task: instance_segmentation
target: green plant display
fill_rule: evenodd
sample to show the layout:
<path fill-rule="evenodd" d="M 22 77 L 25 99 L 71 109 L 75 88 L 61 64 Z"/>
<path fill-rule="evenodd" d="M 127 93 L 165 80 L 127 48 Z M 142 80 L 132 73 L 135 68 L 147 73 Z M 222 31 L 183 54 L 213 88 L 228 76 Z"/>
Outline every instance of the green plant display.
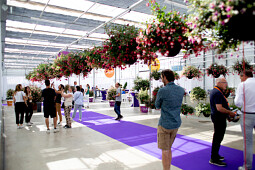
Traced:
<path fill-rule="evenodd" d="M 115 96 L 116 94 L 117 89 L 115 88 L 110 88 L 107 92 L 107 100 L 115 100 L 115 97 L 112 96 Z"/>
<path fill-rule="evenodd" d="M 193 107 L 186 104 L 182 104 L 181 109 L 181 113 L 184 115 L 193 114 L 194 112 L 194 108 Z"/>
<path fill-rule="evenodd" d="M 123 89 L 126 89 L 127 85 L 127 83 L 126 81 L 123 87 Z"/>
<path fill-rule="evenodd" d="M 135 84 L 134 89 L 135 90 L 137 90 L 138 91 L 142 89 L 144 90 L 149 88 L 150 83 L 149 80 L 145 80 L 139 77 L 137 77 L 134 81 L 134 86 Z"/>
<path fill-rule="evenodd" d="M 94 95 L 94 94 L 93 90 L 89 90 L 89 97 L 93 97 Z"/>
<path fill-rule="evenodd" d="M 34 103 L 38 102 L 42 102 L 42 92 L 41 88 L 40 88 L 36 86 L 30 86 L 31 91 L 32 101 Z"/>
<path fill-rule="evenodd" d="M 205 99 L 207 95 L 205 90 L 199 87 L 196 87 L 192 89 L 190 93 L 190 100 L 193 101 L 197 101 L 204 100 Z"/>
<path fill-rule="evenodd" d="M 6 93 L 7 97 L 6 96 L 6 100 L 10 100 L 13 99 L 14 90 L 12 89 L 8 89 Z"/>
<path fill-rule="evenodd" d="M 205 115 L 205 117 L 206 117 L 210 116 L 211 112 L 210 104 L 209 103 L 203 104 L 205 103 L 198 103 L 196 107 L 195 108 L 197 117 L 198 115 L 199 117 L 201 113 Z"/>
<path fill-rule="evenodd" d="M 154 80 L 159 80 L 161 76 L 161 72 L 159 72 L 156 70 L 154 70 L 150 75 L 150 77 L 156 79 Z"/>
<path fill-rule="evenodd" d="M 147 89 L 143 90 L 140 90 L 137 96 L 138 99 L 140 100 L 140 104 L 148 104 L 149 100 L 149 95 Z"/>

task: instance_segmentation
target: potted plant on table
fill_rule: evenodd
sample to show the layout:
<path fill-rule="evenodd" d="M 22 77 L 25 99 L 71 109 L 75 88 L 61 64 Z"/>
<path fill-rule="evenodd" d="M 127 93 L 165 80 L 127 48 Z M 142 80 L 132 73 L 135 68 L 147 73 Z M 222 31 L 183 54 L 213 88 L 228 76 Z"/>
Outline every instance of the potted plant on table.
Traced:
<path fill-rule="evenodd" d="M 207 95 L 205 90 L 199 87 L 196 87 L 192 89 L 190 93 L 190 100 L 193 101 L 197 101 L 204 100 L 205 99 Z"/>
<path fill-rule="evenodd" d="M 150 84 L 149 80 L 140 78 L 141 77 L 137 77 L 134 81 L 134 86 L 135 84 L 134 89 L 135 90 L 137 90 L 138 91 L 142 89 L 143 90 L 148 89 Z"/>
<path fill-rule="evenodd" d="M 13 104 L 13 100 L 14 90 L 12 89 L 8 89 L 6 93 L 7 98 L 6 96 L 7 104 L 8 106 L 12 106 Z"/>
<path fill-rule="evenodd" d="M 114 107 L 115 102 L 115 98 L 113 96 L 117 95 L 116 94 L 117 89 L 115 88 L 110 88 L 107 92 L 107 100 L 109 101 L 110 107 Z"/>
<path fill-rule="evenodd" d="M 149 97 L 148 91 L 147 89 L 143 90 L 144 89 L 140 90 L 137 96 L 138 100 L 139 98 L 140 104 L 140 111 L 143 113 L 147 113 L 148 111 Z"/>
<path fill-rule="evenodd" d="M 94 93 L 93 90 L 89 90 L 89 102 L 93 102 L 94 97 Z"/>
<path fill-rule="evenodd" d="M 189 79 L 195 78 L 193 77 L 199 78 L 203 75 L 201 71 L 197 68 L 194 66 L 188 66 L 184 68 L 183 75 L 187 77 Z"/>
<path fill-rule="evenodd" d="M 156 79 L 154 80 L 159 80 L 161 76 L 161 72 L 160 72 L 156 70 L 152 71 L 152 73 L 150 75 L 150 77 Z"/>
<path fill-rule="evenodd" d="M 30 86 L 32 99 L 33 105 L 33 110 L 37 110 L 37 112 L 41 112 L 42 98 L 42 92 L 41 88 L 40 88 L 36 86 Z"/>
<path fill-rule="evenodd" d="M 217 78 L 221 75 L 223 75 L 225 78 L 225 76 L 228 72 L 228 69 L 223 65 L 219 65 L 216 63 L 212 63 L 210 67 L 206 69 L 208 77 L 210 75 L 211 75 L 215 78 Z"/>
<path fill-rule="evenodd" d="M 202 113 L 205 117 L 209 117 L 211 115 L 211 111 L 210 104 L 209 103 L 203 104 L 205 103 L 198 103 L 196 107 L 195 108 L 197 117 L 198 116 L 202 115 L 200 114 Z"/>

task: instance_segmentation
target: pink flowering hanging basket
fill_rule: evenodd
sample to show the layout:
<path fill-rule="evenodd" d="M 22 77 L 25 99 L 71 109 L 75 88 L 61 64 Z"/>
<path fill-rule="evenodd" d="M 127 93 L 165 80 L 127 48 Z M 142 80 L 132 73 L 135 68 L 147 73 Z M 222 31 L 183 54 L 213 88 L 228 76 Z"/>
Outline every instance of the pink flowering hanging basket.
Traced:
<path fill-rule="evenodd" d="M 181 49 L 182 48 L 180 43 L 177 41 L 175 41 L 173 46 L 172 46 L 168 49 L 169 51 L 169 53 L 167 57 L 173 57 L 177 55 L 177 53 L 178 55 Z"/>

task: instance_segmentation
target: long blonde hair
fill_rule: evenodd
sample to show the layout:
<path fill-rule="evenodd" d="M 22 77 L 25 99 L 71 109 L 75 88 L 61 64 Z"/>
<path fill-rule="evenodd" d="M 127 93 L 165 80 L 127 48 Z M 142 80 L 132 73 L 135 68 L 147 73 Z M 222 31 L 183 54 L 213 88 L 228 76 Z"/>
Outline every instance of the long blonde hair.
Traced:
<path fill-rule="evenodd" d="M 22 85 L 21 84 L 17 84 L 14 92 L 14 94 L 15 96 L 18 91 L 22 91 L 21 87 Z"/>

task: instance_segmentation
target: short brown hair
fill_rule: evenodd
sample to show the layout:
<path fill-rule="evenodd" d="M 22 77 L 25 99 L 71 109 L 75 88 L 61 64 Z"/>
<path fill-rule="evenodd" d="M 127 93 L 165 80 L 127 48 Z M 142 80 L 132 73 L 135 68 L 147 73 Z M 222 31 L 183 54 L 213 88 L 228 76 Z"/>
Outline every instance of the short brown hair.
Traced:
<path fill-rule="evenodd" d="M 168 81 L 171 82 L 175 80 L 174 72 L 173 71 L 169 69 L 166 69 L 161 72 L 162 77 L 165 76 Z"/>
<path fill-rule="evenodd" d="M 253 77 L 253 72 L 250 70 L 245 70 L 245 71 L 240 73 L 241 76 L 246 75 L 248 77 Z"/>

